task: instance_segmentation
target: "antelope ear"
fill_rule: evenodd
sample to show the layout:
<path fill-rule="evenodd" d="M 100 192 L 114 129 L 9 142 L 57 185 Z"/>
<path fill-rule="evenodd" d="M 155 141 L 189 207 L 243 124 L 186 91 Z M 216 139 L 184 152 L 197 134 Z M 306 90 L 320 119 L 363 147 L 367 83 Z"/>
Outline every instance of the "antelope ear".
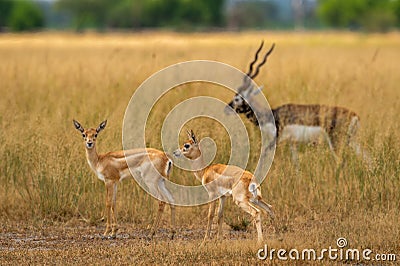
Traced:
<path fill-rule="evenodd" d="M 251 80 L 252 80 L 250 76 L 246 74 L 243 79 L 243 86 L 247 87 L 248 86 L 251 84 Z"/>
<path fill-rule="evenodd" d="M 252 84 L 250 85 L 244 90 L 243 91 L 241 94 L 242 97 L 246 99 L 250 97 L 250 95 L 252 95 L 253 90 L 253 86 Z"/>
<path fill-rule="evenodd" d="M 252 91 L 252 95 L 254 96 L 259 94 L 262 90 L 264 86 L 261 86 L 256 89 L 257 90 Z"/>
<path fill-rule="evenodd" d="M 84 129 L 79 122 L 74 119 L 73 118 L 73 123 L 76 129 L 80 131 L 82 134 L 84 131 Z"/>
<path fill-rule="evenodd" d="M 194 133 L 192 129 L 190 133 L 191 134 L 191 138 L 196 145 L 198 142 Z"/>
<path fill-rule="evenodd" d="M 97 129 L 96 130 L 97 134 L 98 133 L 103 130 L 106 126 L 107 124 L 107 120 L 106 120 L 102 122 L 101 122 Z"/>
<path fill-rule="evenodd" d="M 187 135 L 190 140 L 192 138 L 191 131 L 187 130 Z"/>

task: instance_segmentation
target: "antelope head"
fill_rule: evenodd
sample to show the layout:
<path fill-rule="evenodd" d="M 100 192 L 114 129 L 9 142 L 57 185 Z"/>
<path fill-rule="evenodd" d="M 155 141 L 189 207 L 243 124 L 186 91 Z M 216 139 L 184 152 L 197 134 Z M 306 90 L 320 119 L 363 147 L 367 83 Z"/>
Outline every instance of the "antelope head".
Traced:
<path fill-rule="evenodd" d="M 76 129 L 81 133 L 85 143 L 86 148 L 89 149 L 89 150 L 94 148 L 98 134 L 99 133 L 106 127 L 107 121 L 107 120 L 104 121 L 100 123 L 98 127 L 95 130 L 94 128 L 84 129 L 80 123 L 78 121 L 74 120 L 73 119 L 73 123 Z"/>
<path fill-rule="evenodd" d="M 252 79 L 256 77 L 259 73 L 260 68 L 267 62 L 268 57 L 272 52 L 276 44 L 273 44 L 264 56 L 261 62 L 258 64 L 253 73 L 253 68 L 258 59 L 259 54 L 263 47 L 265 41 L 262 41 L 260 45 L 255 54 L 254 60 L 250 63 L 248 72 L 246 74 L 243 79 L 243 83 L 241 85 L 237 90 L 237 92 L 232 101 L 228 103 L 228 104 L 225 108 L 225 114 L 231 114 L 232 109 L 238 113 L 247 113 L 251 111 L 251 108 L 247 102 L 251 101 L 252 96 L 257 95 L 261 91 L 262 87 L 254 89 L 252 82 Z"/>
<path fill-rule="evenodd" d="M 198 158 L 201 156 L 201 152 L 199 147 L 199 143 L 197 138 L 194 133 L 192 129 L 191 131 L 187 131 L 188 139 L 182 146 L 173 153 L 175 157 L 181 157 L 182 155 L 189 159 L 193 160 Z"/>

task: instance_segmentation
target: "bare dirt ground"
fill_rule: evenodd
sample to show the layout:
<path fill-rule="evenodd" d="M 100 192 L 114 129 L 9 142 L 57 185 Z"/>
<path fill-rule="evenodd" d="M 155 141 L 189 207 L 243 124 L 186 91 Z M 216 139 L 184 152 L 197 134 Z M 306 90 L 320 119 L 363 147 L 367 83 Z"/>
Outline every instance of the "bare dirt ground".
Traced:
<path fill-rule="evenodd" d="M 70 223 L 48 224 L 42 222 L 38 225 L 26 224 L 22 222 L 18 223 L 3 223 L 0 228 L 0 265 L 36 265 L 55 264 L 59 265 L 74 264 L 124 264 L 128 265 L 145 264 L 230 264 L 240 263 L 251 264 L 259 262 L 256 256 L 257 247 L 253 243 L 254 232 L 233 231 L 225 228 L 223 240 L 219 241 L 211 241 L 201 248 L 199 246 L 205 231 L 201 229 L 188 229 L 178 228 L 174 239 L 170 240 L 170 230 L 160 228 L 153 239 L 149 239 L 148 234 L 149 230 L 145 228 L 136 228 L 130 224 L 121 224 L 118 235 L 116 239 L 104 239 L 101 235 L 104 229 L 104 224 L 96 225 L 91 225 L 78 221 Z"/>
<path fill-rule="evenodd" d="M 360 265 L 369 262 L 363 261 L 329 260 L 325 257 L 323 261 L 315 260 L 293 260 L 283 261 L 276 258 L 272 260 L 267 259 L 263 261 L 257 258 L 257 252 L 261 247 L 254 242 L 256 232 L 251 225 L 247 231 L 234 231 L 224 223 L 222 240 L 214 239 L 199 247 L 204 234 L 204 225 L 200 224 L 191 227 L 181 226 L 177 228 L 175 238 L 171 241 L 168 227 L 165 222 L 152 240 L 148 237 L 149 229 L 129 223 L 120 223 L 117 239 L 105 239 L 101 236 L 106 224 L 99 222 L 96 226 L 77 219 L 66 222 L 49 222 L 45 221 L 29 222 L 2 222 L 0 226 L 0 265 L 80 265 L 84 264 L 95 265 L 233 265 L 253 265 L 257 264 L 270 265 L 306 265 Z M 274 234 L 271 226 L 264 224 L 264 237 L 269 249 L 282 247 L 288 250 L 294 247 L 299 248 L 326 247 L 328 243 L 324 244 L 306 240 L 309 234 L 324 227 L 317 223 L 307 223 L 300 227 L 297 225 L 292 232 Z M 378 265 L 396 265 L 396 261 L 386 261 Z M 383 252 L 386 247 L 381 247 Z"/>

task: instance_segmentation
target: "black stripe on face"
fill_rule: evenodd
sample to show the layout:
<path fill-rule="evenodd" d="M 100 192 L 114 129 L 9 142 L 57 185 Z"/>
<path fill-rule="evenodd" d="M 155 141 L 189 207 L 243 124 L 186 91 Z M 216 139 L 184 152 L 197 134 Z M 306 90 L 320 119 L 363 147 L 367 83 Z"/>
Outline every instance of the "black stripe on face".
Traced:
<path fill-rule="evenodd" d="M 243 102 L 243 103 L 240 108 L 241 108 L 241 109 L 240 113 L 251 113 L 249 112 L 253 113 L 253 111 L 249 105 L 245 102 Z"/>

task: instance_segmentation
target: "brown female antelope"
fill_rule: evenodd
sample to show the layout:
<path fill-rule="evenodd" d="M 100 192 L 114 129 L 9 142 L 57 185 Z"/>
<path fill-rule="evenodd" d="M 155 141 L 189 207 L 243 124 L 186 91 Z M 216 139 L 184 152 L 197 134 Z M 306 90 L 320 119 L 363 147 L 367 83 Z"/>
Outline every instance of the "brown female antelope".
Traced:
<path fill-rule="evenodd" d="M 256 125 L 260 125 L 262 129 L 267 130 L 272 140 L 266 147 L 272 148 L 275 144 L 287 141 L 291 144 L 292 155 L 292 159 L 297 160 L 296 143 L 317 143 L 323 140 L 327 143 L 332 154 L 336 161 L 338 160 L 335 150 L 337 150 L 341 140 L 346 137 L 346 143 L 354 150 L 357 155 L 362 156 L 370 167 L 371 160 L 368 154 L 361 149 L 360 145 L 356 142 L 355 138 L 359 125 L 359 118 L 357 114 L 347 109 L 342 107 L 321 105 L 317 104 L 310 105 L 296 104 L 287 104 L 279 106 L 271 110 L 272 112 L 267 114 L 260 108 L 254 98 L 260 91 L 260 88 L 254 89 L 252 83 L 252 79 L 258 75 L 260 67 L 264 65 L 274 48 L 274 43 L 265 55 L 262 61 L 253 73 L 253 66 L 258 59 L 258 55 L 263 46 L 262 42 L 256 53 L 247 73 L 244 77 L 242 85 L 238 88 L 237 93 L 225 109 L 226 114 L 230 114 L 232 109 L 238 113 L 243 113 L 252 122 Z"/>
<path fill-rule="evenodd" d="M 116 207 L 117 184 L 123 179 L 131 176 L 130 170 L 135 172 L 141 176 L 153 195 L 158 195 L 158 199 L 164 199 L 159 201 L 159 209 L 151 231 L 151 236 L 153 236 L 157 228 L 164 209 L 165 201 L 173 204 L 174 200 L 171 194 L 165 186 L 165 178 L 169 178 L 170 173 L 173 166 L 172 160 L 167 157 L 165 153 L 158 150 L 149 148 L 145 149 L 135 149 L 98 154 L 96 150 L 96 140 L 98 135 L 106 126 L 107 121 L 103 121 L 96 129 L 92 128 L 84 129 L 78 121 L 73 120 L 74 127 L 81 132 L 85 145 L 87 162 L 99 179 L 105 183 L 106 191 L 106 213 L 107 223 L 104 237 L 115 238 L 117 230 Z M 171 210 L 172 238 L 175 232 L 175 207 L 170 205 Z"/>
<path fill-rule="evenodd" d="M 192 168 L 195 176 L 206 188 L 209 194 L 210 199 L 214 199 L 217 196 L 223 194 L 219 199 L 218 222 L 218 231 L 217 236 L 220 236 L 222 229 L 223 208 L 226 197 L 232 195 L 235 204 L 251 215 L 255 220 L 258 237 L 259 244 L 263 239 L 260 214 L 262 210 L 266 211 L 274 220 L 274 214 L 271 206 L 262 200 L 261 193 L 259 186 L 255 181 L 255 177 L 251 173 L 240 168 L 232 165 L 216 164 L 203 168 L 204 164 L 203 157 L 198 140 L 192 131 L 188 133 L 189 140 L 185 142 L 181 148 L 173 152 L 174 156 L 179 157 L 183 155 L 187 158 L 191 160 Z M 207 228 L 203 243 L 210 237 L 212 222 L 215 210 L 216 201 L 212 201 L 209 206 L 208 221 Z"/>

